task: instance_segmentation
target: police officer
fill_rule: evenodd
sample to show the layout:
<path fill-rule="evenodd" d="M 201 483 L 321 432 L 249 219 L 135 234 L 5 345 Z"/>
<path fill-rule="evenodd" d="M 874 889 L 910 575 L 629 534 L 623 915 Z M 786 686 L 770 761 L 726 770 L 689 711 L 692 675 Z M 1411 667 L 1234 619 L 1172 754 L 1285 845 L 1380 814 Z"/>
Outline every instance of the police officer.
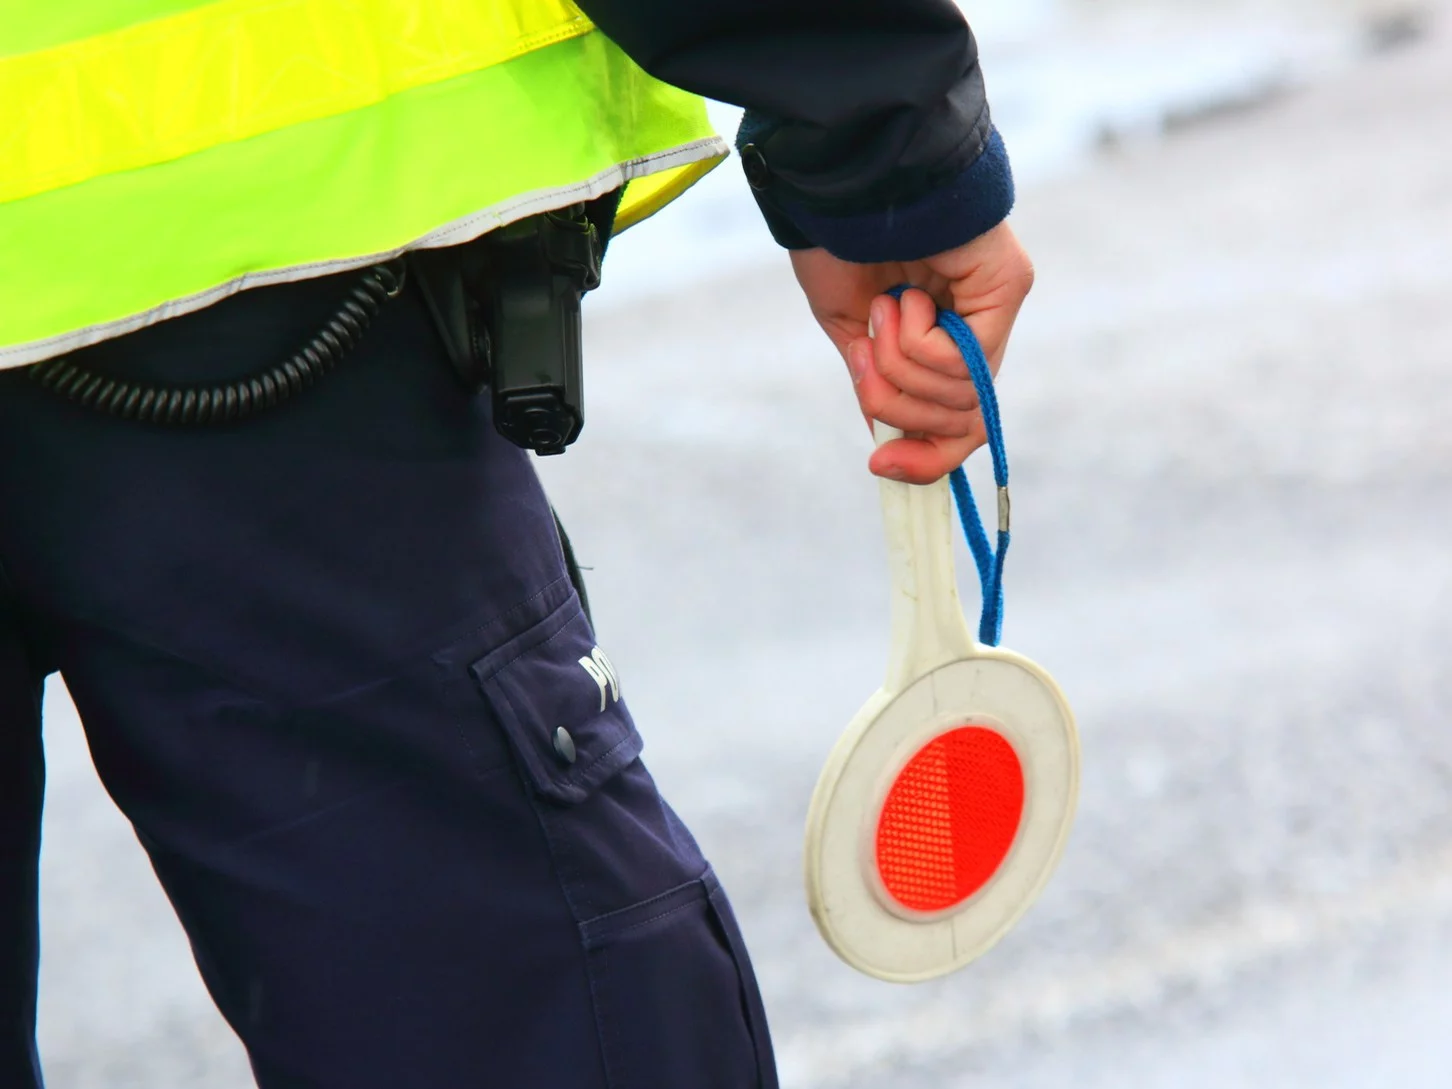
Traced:
<path fill-rule="evenodd" d="M 262 1089 L 688 1089 L 775 1086 L 768 1032 L 746 952 L 722 888 L 638 759 L 640 740 L 569 576 L 550 512 L 525 451 L 498 433 L 492 401 L 461 382 L 449 315 L 462 276 L 424 283 L 422 250 L 463 254 L 479 238 L 552 209 L 563 228 L 607 237 L 664 204 L 724 153 L 694 92 L 747 106 L 738 144 L 747 178 L 815 313 L 848 364 L 863 411 L 913 434 L 873 453 L 871 471 L 921 483 L 955 467 L 982 440 L 970 382 L 932 317 L 934 300 L 967 315 L 996 366 L 1032 272 L 1006 225 L 1013 190 L 1005 151 L 990 121 L 972 35 L 949 0 L 528 0 L 354 4 L 322 0 L 89 0 L 8 10 L 0 30 L 0 770 L 0 1086 L 40 1086 L 34 1042 L 43 677 L 59 669 L 77 703 L 103 783 L 133 824 L 186 930 L 208 990 L 245 1045 Z M 905 279 L 920 287 L 897 304 L 880 292 Z"/>

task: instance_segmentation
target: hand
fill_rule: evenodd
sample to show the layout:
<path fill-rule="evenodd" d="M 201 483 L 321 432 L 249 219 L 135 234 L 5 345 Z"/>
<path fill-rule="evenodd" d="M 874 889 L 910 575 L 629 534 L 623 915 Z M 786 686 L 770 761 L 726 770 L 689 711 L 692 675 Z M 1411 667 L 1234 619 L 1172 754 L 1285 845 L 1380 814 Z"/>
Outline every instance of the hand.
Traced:
<path fill-rule="evenodd" d="M 1033 265 L 1006 222 L 961 247 L 922 260 L 865 265 L 845 262 L 820 249 L 791 252 L 792 265 L 814 315 L 847 363 L 864 416 L 885 422 L 909 434 L 877 448 L 868 462 L 871 473 L 917 484 L 931 483 L 955 468 L 986 441 L 976 394 L 963 359 L 949 336 L 935 325 L 938 306 L 962 315 L 979 340 L 994 375 L 1000 367 L 1014 321 L 1034 279 Z M 905 292 L 900 303 L 881 293 L 902 282 L 919 289 Z"/>

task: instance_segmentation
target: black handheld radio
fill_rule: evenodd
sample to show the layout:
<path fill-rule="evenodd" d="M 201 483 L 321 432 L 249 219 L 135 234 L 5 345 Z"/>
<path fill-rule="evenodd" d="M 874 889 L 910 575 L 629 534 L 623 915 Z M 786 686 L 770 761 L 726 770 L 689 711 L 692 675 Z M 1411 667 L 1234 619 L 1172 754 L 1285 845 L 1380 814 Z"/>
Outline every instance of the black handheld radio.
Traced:
<path fill-rule="evenodd" d="M 467 244 L 446 250 L 415 251 L 409 257 L 457 374 L 473 393 L 490 387 L 495 428 L 513 443 L 542 455 L 559 454 L 578 437 L 584 424 L 580 301 L 584 293 L 599 285 L 602 250 L 599 234 L 582 204 L 521 219 Z"/>
<path fill-rule="evenodd" d="M 151 383 L 93 368 L 85 362 L 62 355 L 30 367 L 31 376 L 44 387 L 99 412 L 154 425 L 228 425 L 287 402 L 329 372 L 357 345 L 385 302 L 403 293 L 406 261 L 418 281 L 457 375 L 472 394 L 490 386 L 495 428 L 513 443 L 541 454 L 559 454 L 579 436 L 583 423 L 580 298 L 599 284 L 603 246 L 601 234 L 613 216 L 617 195 L 521 219 L 462 246 L 438 250 L 419 250 L 368 269 L 324 328 L 289 359 L 237 380 L 201 386 Z M 603 229 L 591 218 L 590 209 L 605 217 Z"/>

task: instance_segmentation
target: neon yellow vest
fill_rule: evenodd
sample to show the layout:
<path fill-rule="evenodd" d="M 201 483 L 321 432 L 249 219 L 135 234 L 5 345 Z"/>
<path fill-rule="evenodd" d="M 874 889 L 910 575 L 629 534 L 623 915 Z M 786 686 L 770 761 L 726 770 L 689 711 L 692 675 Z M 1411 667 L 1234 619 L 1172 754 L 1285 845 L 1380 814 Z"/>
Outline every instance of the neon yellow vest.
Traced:
<path fill-rule="evenodd" d="M 58 0 L 8 5 L 0 26 L 0 368 L 34 362 L 201 307 L 243 288 L 362 267 L 409 248 L 461 243 L 522 216 L 597 196 L 628 182 L 616 229 L 627 227 L 662 207 L 720 161 L 727 148 L 711 131 L 701 100 L 648 77 L 566 0 Z"/>

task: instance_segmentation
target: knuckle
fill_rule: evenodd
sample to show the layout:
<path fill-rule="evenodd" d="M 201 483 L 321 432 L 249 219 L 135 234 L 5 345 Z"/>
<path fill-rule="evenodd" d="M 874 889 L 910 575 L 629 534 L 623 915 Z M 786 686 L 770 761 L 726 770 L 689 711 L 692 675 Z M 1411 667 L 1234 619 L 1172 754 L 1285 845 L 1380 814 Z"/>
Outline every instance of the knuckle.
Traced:
<path fill-rule="evenodd" d="M 902 357 L 896 352 L 880 349 L 874 354 L 874 363 L 877 373 L 884 378 L 891 379 L 902 372 Z"/>
<path fill-rule="evenodd" d="M 958 411 L 971 414 L 977 413 L 979 406 L 976 390 L 970 388 L 962 389 L 959 383 L 955 388 L 956 395 L 951 407 Z"/>
<path fill-rule="evenodd" d="M 939 418 L 935 422 L 939 425 L 933 429 L 937 434 L 957 439 L 964 437 L 968 434 L 972 426 L 972 417 L 970 413 L 955 409 L 943 408 L 939 414 Z"/>
<path fill-rule="evenodd" d="M 876 390 L 864 390 L 859 395 L 859 402 L 863 411 L 870 416 L 898 426 L 893 419 L 888 418 L 898 414 L 891 398 Z"/>
<path fill-rule="evenodd" d="M 899 390 L 909 391 L 909 387 L 920 386 L 918 371 L 912 361 L 902 356 L 892 356 L 883 359 L 879 367 L 879 373 L 883 379 Z"/>
<path fill-rule="evenodd" d="M 1020 248 L 1017 255 L 1016 267 L 1014 271 L 1014 280 L 1019 288 L 1021 297 L 1026 297 L 1031 291 L 1035 283 L 1037 275 L 1035 265 L 1026 251 Z"/>
<path fill-rule="evenodd" d="M 930 422 L 920 406 L 909 402 L 900 402 L 885 410 L 893 416 L 893 424 L 905 432 L 915 433 L 930 431 Z"/>
<path fill-rule="evenodd" d="M 917 355 L 921 349 L 921 337 L 904 322 L 900 330 L 898 341 L 898 350 L 902 357 L 911 358 Z"/>
<path fill-rule="evenodd" d="M 944 329 L 936 326 L 924 340 L 924 358 L 936 368 L 956 376 L 966 374 L 967 370 L 956 344 Z"/>
<path fill-rule="evenodd" d="M 914 362 L 922 363 L 923 357 L 928 356 L 932 341 L 932 335 L 939 330 L 911 330 L 905 326 L 898 345 L 902 350 L 903 355 Z"/>

